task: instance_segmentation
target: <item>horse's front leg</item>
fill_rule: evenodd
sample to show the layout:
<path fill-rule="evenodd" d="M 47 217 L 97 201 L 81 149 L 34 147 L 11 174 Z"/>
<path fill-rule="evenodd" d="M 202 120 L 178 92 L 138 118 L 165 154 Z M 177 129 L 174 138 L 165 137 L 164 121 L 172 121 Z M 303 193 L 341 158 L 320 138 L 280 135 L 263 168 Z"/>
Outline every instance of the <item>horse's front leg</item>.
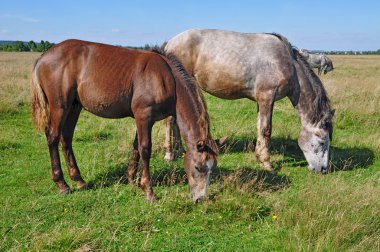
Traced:
<path fill-rule="evenodd" d="M 258 109 L 259 107 L 258 116 L 258 120 L 257 124 L 258 134 L 257 142 L 255 152 L 256 152 L 256 156 L 258 160 L 264 168 L 268 171 L 273 172 L 274 170 L 270 161 L 269 148 L 271 134 L 272 120 L 272 115 L 274 103 L 274 96 L 262 97 L 258 100 Z"/>
<path fill-rule="evenodd" d="M 142 171 L 140 184 L 142 189 L 145 193 L 146 198 L 149 202 L 153 201 L 157 199 L 153 191 L 152 187 L 150 174 L 149 169 L 150 160 L 152 143 L 151 142 L 151 132 L 153 124 L 147 117 L 141 118 L 137 117 L 136 120 L 138 140 L 138 148 L 141 159 L 141 165 Z"/>

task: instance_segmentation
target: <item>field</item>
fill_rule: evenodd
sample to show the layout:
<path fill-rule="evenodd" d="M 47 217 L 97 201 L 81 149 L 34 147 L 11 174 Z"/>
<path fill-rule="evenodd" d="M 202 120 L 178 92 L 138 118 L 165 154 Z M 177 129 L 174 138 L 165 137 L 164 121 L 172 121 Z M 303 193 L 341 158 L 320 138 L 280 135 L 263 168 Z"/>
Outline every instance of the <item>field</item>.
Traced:
<path fill-rule="evenodd" d="M 380 56 L 331 56 L 336 70 L 321 77 L 337 114 L 334 119 L 334 134 L 331 150 L 331 173 L 325 175 L 311 174 L 296 141 L 301 126 L 295 111 L 287 99 L 275 103 L 271 149 L 271 157 L 278 174 L 268 174 L 258 165 L 253 151 L 256 138 L 256 104 L 247 100 L 226 101 L 206 95 L 212 127 L 212 133 L 215 138 L 229 135 L 229 141 L 220 154 L 217 168 L 213 173 L 210 188 L 210 199 L 200 204 L 191 203 L 181 160 L 171 163 L 164 163 L 162 146 L 164 138 L 162 123 L 155 123 L 153 135 L 153 155 L 151 163 L 155 191 L 161 199 L 155 203 L 146 203 L 141 189 L 121 182 L 120 177 L 124 172 L 131 155 L 135 127 L 133 119 L 109 120 L 96 117 L 86 112 L 82 112 L 74 138 L 74 149 L 83 177 L 91 185 L 88 191 L 75 191 L 67 196 L 61 196 L 51 179 L 50 160 L 44 135 L 35 131 L 31 122 L 29 86 L 31 68 L 39 53 L 0 53 L 0 202 L 1 206 L 0 225 L 0 251 L 288 251 L 380 251 Z M 73 187 L 65 169 L 65 180 Z"/>

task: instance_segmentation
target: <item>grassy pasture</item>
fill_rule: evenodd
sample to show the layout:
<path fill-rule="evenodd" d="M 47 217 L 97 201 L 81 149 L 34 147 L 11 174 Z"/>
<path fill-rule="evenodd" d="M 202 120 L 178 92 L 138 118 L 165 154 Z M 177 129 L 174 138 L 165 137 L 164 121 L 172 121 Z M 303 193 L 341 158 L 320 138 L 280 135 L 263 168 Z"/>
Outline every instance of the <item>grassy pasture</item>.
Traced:
<path fill-rule="evenodd" d="M 326 175 L 309 174 L 304 159 L 296 141 L 300 126 L 297 116 L 289 101 L 285 99 L 275 103 L 271 152 L 274 167 L 280 171 L 274 175 L 265 173 L 256 162 L 253 150 L 256 137 L 256 104 L 247 100 L 226 101 L 206 95 L 214 137 L 230 136 L 229 141 L 222 151 L 218 161 L 218 168 L 214 171 L 210 188 L 210 199 L 196 206 L 189 200 L 182 160 L 168 164 L 163 161 L 162 145 L 164 137 L 164 130 L 161 123 L 155 124 L 153 135 L 153 155 L 151 163 L 155 191 L 161 199 L 151 204 L 146 203 L 141 189 L 122 183 L 119 178 L 125 170 L 130 157 L 135 128 L 133 119 L 109 120 L 96 117 L 83 111 L 76 129 L 73 146 L 83 177 L 92 187 L 86 191 L 77 191 L 64 197 L 57 194 L 57 190 L 50 178 L 50 162 L 44 134 L 34 132 L 31 120 L 29 102 L 29 87 L 30 73 L 34 60 L 40 55 L 35 53 L 0 53 L 0 251 L 234 251 L 380 251 L 380 84 L 380 56 L 331 56 L 336 70 L 321 77 L 336 112 L 331 153 L 331 165 L 333 172 Z M 65 170 L 67 182 L 74 188 Z"/>

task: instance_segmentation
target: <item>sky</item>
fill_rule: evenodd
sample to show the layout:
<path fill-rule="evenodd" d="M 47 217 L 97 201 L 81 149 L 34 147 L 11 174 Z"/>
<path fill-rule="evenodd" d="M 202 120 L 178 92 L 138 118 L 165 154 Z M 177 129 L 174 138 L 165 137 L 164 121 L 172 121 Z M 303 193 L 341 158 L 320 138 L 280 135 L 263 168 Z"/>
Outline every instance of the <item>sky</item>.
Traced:
<path fill-rule="evenodd" d="M 179 33 L 191 28 L 211 28 L 253 33 L 258 32 L 275 32 L 284 35 L 294 46 L 311 50 L 380 50 L 380 0 L 320 0 L 316 1 L 304 0 L 232 0 L 228 1 L 218 0 L 202 0 L 120 1 L 114 0 L 100 1 L 80 0 L 46 1 L 32 0 L 3 1 L 0 6 L 0 40 L 10 40 L 33 41 L 47 40 L 54 43 L 58 43 L 66 39 L 74 38 L 116 45 L 130 46 L 159 45 Z"/>

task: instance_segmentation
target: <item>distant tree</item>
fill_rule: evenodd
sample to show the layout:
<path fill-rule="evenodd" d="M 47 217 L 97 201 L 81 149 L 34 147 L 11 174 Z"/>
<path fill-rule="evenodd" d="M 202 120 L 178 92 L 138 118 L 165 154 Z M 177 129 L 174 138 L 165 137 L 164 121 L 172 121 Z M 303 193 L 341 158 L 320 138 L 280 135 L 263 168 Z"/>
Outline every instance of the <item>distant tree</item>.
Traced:
<path fill-rule="evenodd" d="M 50 41 L 45 41 L 41 40 L 41 42 L 37 44 L 32 40 L 28 42 L 16 41 L 0 41 L 4 43 L 5 44 L 0 44 L 0 51 L 9 52 L 13 51 L 20 52 L 31 51 L 38 52 L 42 52 L 46 51 L 50 48 L 56 44 L 52 43 L 48 42 Z"/>
<path fill-rule="evenodd" d="M 35 51 L 36 51 L 37 47 L 36 43 L 32 40 L 28 42 L 28 46 L 31 52 L 32 50 L 32 52 Z"/>
<path fill-rule="evenodd" d="M 13 43 L 12 47 L 12 51 L 16 51 L 20 52 L 24 51 L 28 51 L 29 49 L 25 44 L 24 42 L 20 41 L 15 41 L 17 42 Z"/>
<path fill-rule="evenodd" d="M 148 50 L 152 47 L 148 44 L 145 44 L 143 48 L 144 50 Z"/>
<path fill-rule="evenodd" d="M 40 44 L 39 42 L 36 48 L 36 51 L 40 52 L 44 52 L 46 51 L 54 45 L 54 43 L 51 43 L 48 41 L 41 40 Z"/>
<path fill-rule="evenodd" d="M 51 43 L 48 41 L 46 41 L 44 47 L 44 51 L 46 51 L 51 48 L 54 44 L 55 43 Z"/>
<path fill-rule="evenodd" d="M 36 50 L 39 52 L 43 52 L 45 48 L 45 43 L 42 39 L 41 41 L 37 46 Z"/>

